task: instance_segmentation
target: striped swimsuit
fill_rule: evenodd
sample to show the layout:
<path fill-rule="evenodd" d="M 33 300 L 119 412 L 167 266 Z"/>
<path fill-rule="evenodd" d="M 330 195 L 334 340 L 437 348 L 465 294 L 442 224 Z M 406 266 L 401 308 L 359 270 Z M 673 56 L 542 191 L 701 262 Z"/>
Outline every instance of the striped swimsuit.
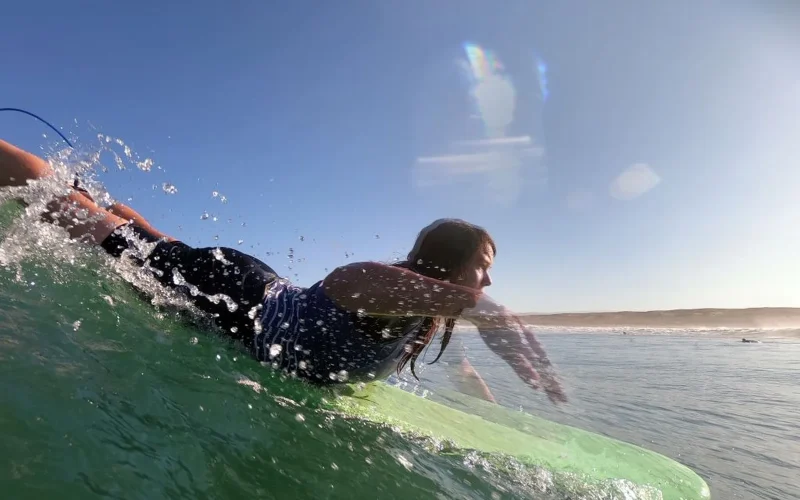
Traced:
<path fill-rule="evenodd" d="M 252 349 L 256 358 L 277 368 L 318 383 L 331 383 L 385 378 L 394 371 L 407 345 L 423 325 L 424 318 L 414 317 L 391 318 L 387 317 L 374 317 L 351 313 L 340 308 L 322 292 L 321 281 L 308 288 L 299 287 L 279 278 L 269 285 L 256 322 Z"/>

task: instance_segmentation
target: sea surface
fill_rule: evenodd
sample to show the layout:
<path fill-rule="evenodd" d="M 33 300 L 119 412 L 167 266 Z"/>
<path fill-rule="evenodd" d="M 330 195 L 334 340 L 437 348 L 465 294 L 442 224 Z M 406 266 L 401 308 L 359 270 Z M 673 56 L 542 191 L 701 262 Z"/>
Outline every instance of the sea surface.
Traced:
<path fill-rule="evenodd" d="M 561 408 L 555 408 L 539 395 L 531 392 L 498 359 L 486 354 L 477 335 L 462 336 L 471 362 L 487 381 L 499 403 L 516 408 L 520 407 L 549 419 L 591 430 L 654 450 L 689 466 L 703 477 L 711 488 L 712 498 L 754 500 L 758 499 L 787 500 L 800 497 L 800 337 L 792 331 L 753 331 L 697 330 L 690 332 L 670 330 L 617 330 L 560 332 L 556 327 L 538 334 L 567 384 L 571 403 Z M 449 370 L 434 365 L 425 372 L 424 378 L 430 386 L 447 386 Z M 742 337 L 759 339 L 761 343 L 741 343 Z"/>

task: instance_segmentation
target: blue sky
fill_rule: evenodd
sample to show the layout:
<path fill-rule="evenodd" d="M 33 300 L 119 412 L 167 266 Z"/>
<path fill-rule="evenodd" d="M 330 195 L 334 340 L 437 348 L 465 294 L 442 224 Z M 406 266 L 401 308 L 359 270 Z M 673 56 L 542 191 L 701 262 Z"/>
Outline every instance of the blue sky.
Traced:
<path fill-rule="evenodd" d="M 419 229 L 438 217 L 461 217 L 488 227 L 499 247 L 491 295 L 518 311 L 568 311 L 702 307 L 800 306 L 800 139 L 800 9 L 792 2 L 482 2 L 238 2 L 232 7 L 196 1 L 191 9 L 164 2 L 44 2 L 6 6 L 0 40 L 5 68 L 0 79 L 0 106 L 24 107 L 63 127 L 85 149 L 97 149 L 97 133 L 121 139 L 139 156 L 154 159 L 154 170 L 143 173 L 131 162 L 120 172 L 109 157 L 102 180 L 116 198 L 126 200 L 161 228 L 193 244 L 233 246 L 252 253 L 302 284 L 311 284 L 336 265 L 361 259 L 388 260 L 406 253 Z M 1 114 L 1 137 L 34 151 L 55 146 L 54 135 L 28 117 Z M 466 43 L 479 48 L 489 62 L 470 66 Z M 178 187 L 175 195 L 162 192 L 165 181 Z M 296 260 L 288 270 L 290 247 Z"/>

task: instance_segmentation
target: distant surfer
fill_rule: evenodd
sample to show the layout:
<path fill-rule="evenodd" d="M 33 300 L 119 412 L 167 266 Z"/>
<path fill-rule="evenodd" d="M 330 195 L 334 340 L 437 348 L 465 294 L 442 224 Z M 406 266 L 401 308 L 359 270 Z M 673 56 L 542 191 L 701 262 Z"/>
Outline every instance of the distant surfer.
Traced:
<path fill-rule="evenodd" d="M 257 359 L 309 381 L 322 384 L 383 378 L 408 366 L 414 375 L 415 362 L 443 324 L 444 331 L 437 361 L 447 346 L 458 317 L 475 324 L 485 344 L 511 367 L 518 377 L 533 389 L 543 389 L 553 403 L 567 400 L 546 354 L 531 330 L 514 315 L 482 293 L 492 283 L 489 272 L 496 254 L 496 245 L 485 229 L 458 219 L 440 219 L 422 230 L 406 260 L 392 265 L 375 262 L 362 262 L 341 266 L 309 288 L 294 286 L 260 260 L 228 247 L 193 248 L 157 230 L 131 208 L 118 204 L 104 210 L 76 186 L 65 185 L 63 195 L 49 204 L 44 219 L 64 227 L 70 236 L 99 246 L 114 257 L 129 257 L 148 270 L 163 285 L 183 292 L 194 305 L 208 314 L 227 335 L 242 342 Z M 17 186 L 53 174 L 47 161 L 0 140 L 0 186 Z M 131 256 L 136 239 L 153 244 L 148 254 L 139 259 Z"/>

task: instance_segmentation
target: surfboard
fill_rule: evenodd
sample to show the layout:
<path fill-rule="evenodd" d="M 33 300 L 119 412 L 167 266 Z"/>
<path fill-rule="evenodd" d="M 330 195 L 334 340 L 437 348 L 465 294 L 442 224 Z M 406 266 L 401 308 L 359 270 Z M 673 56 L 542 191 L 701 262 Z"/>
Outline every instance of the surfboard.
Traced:
<path fill-rule="evenodd" d="M 444 400 L 445 404 L 421 397 L 379 381 L 362 387 L 353 386 L 352 394 L 341 396 L 329 404 L 344 414 L 381 424 L 386 424 L 416 434 L 450 441 L 460 448 L 510 456 L 523 464 L 543 467 L 550 471 L 571 473 L 590 482 L 623 479 L 640 486 L 648 486 L 658 489 L 666 500 L 702 500 L 710 498 L 710 491 L 704 480 L 689 468 L 667 457 L 643 448 L 581 429 L 557 423 L 450 391 L 437 391 L 438 398 Z M 469 414 L 454 407 L 468 408 Z"/>

